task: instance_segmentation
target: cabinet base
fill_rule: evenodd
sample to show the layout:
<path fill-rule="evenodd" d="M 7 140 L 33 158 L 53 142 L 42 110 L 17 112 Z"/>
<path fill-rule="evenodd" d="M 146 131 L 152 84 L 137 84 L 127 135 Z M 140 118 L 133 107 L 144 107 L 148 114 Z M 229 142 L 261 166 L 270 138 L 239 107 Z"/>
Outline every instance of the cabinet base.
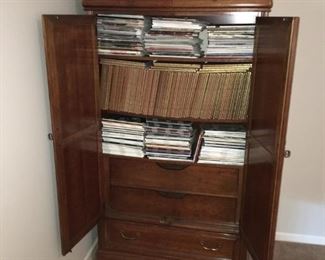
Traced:
<path fill-rule="evenodd" d="M 166 260 L 166 258 L 161 258 L 156 256 L 154 257 L 139 255 L 132 254 L 114 251 L 103 251 L 99 250 L 97 253 L 97 260 L 140 260 L 138 259 L 145 260 Z M 174 259 L 169 258 L 167 259 L 174 260 L 179 260 L 178 258 L 174 258 Z"/>

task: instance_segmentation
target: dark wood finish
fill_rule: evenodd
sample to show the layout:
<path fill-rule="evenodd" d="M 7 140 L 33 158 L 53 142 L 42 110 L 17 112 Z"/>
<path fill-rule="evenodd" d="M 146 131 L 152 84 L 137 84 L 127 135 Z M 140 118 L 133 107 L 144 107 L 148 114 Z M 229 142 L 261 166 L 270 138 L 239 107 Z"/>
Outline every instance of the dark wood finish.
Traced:
<path fill-rule="evenodd" d="M 183 229 L 163 226 L 129 222 L 109 219 L 103 223 L 104 235 L 101 239 L 104 241 L 100 250 L 104 250 L 120 251 L 135 254 L 141 254 L 154 257 L 155 256 L 171 259 L 187 259 L 204 260 L 220 258 L 229 259 L 233 257 L 235 247 L 237 247 L 238 237 L 233 235 L 202 231 L 195 231 L 188 229 Z"/>
<path fill-rule="evenodd" d="M 189 10 L 185 9 L 177 9 L 177 11 L 174 9 L 151 9 L 153 8 L 145 9 L 121 9 L 111 8 L 106 10 L 101 9 L 97 9 L 93 11 L 89 11 L 90 14 L 117 13 L 133 14 L 137 14 L 149 16 L 174 17 L 189 17 L 207 21 L 212 24 L 227 24 L 231 25 L 242 24 L 255 24 L 256 17 L 264 16 L 268 16 L 269 12 L 261 12 L 261 10 L 244 9 L 236 10 L 230 10 L 224 9 L 216 11 L 212 9 L 203 9 L 197 8 Z M 222 57 L 221 60 L 228 60 L 230 61 L 234 58 L 239 58 L 236 56 L 232 56 L 232 58 L 227 57 Z M 188 62 L 192 62 L 192 60 L 187 58 Z M 186 60 L 179 58 L 175 58 L 177 59 L 185 61 Z M 210 57 L 208 60 L 213 59 L 215 59 Z M 218 57 L 216 60 L 220 60 Z M 242 60 L 242 57 L 239 59 Z"/>
<path fill-rule="evenodd" d="M 102 185 L 103 187 L 103 198 L 104 208 L 105 212 L 109 207 L 110 197 L 110 180 L 111 176 L 110 169 L 110 157 L 106 156 L 103 155 L 102 159 L 102 163 L 103 181 Z M 99 233 L 99 230 L 98 231 Z"/>
<path fill-rule="evenodd" d="M 241 124 L 247 124 L 247 120 L 245 119 L 240 119 L 236 120 L 232 119 L 225 120 L 211 119 L 188 118 L 181 118 L 181 122 L 182 121 L 190 121 L 194 123 L 212 123 Z M 152 118 L 153 116 L 149 116 L 147 115 L 134 113 L 124 112 L 118 111 L 120 112 L 109 110 L 102 110 L 102 114 L 105 118 L 105 116 L 114 115 L 122 115 L 139 117 L 146 118 Z M 159 119 L 168 120 L 172 120 L 176 121 L 180 120 L 179 118 L 173 117 L 168 117 L 154 116 L 155 118 Z"/>
<path fill-rule="evenodd" d="M 157 9 L 160 11 L 169 10 L 174 12 L 181 11 L 193 11 L 196 9 L 212 12 L 212 11 L 233 10 L 237 11 L 242 10 L 250 10 L 269 11 L 272 6 L 272 0 L 217 0 L 219 1 L 211 0 L 158 0 L 154 1 L 150 0 L 83 0 L 83 5 L 86 10 L 117 10 L 122 11 L 123 9 L 134 10 L 138 10 Z"/>
<path fill-rule="evenodd" d="M 138 222 L 152 224 L 164 225 L 183 228 L 189 228 L 195 230 L 209 231 L 213 232 L 224 233 L 239 235 L 239 223 L 221 222 L 216 222 L 207 223 L 209 222 L 196 221 L 185 219 L 166 217 L 157 216 L 151 215 L 146 215 L 130 214 L 122 213 L 112 209 L 108 205 L 106 212 L 106 217 L 113 219 L 129 221 L 134 222 Z"/>
<path fill-rule="evenodd" d="M 161 222 L 171 223 L 180 219 L 184 219 L 189 221 L 208 222 L 206 223 L 224 222 L 235 223 L 236 219 L 236 199 L 215 197 L 209 196 L 192 195 L 184 193 L 170 192 L 129 188 L 123 188 L 112 185 L 110 193 L 110 207 L 113 209 L 122 213 L 131 214 L 136 214 L 142 216 L 156 216 L 161 218 Z"/>
<path fill-rule="evenodd" d="M 146 256 L 137 254 L 133 254 L 122 252 L 112 251 L 102 250 L 98 250 L 97 256 L 97 260 L 140 260 L 138 259 L 145 260 L 166 260 L 166 258 L 164 258 L 161 256 Z M 179 258 L 167 258 L 170 260 L 179 260 Z"/>
<path fill-rule="evenodd" d="M 109 158 L 126 159 L 135 160 L 143 162 L 148 162 L 146 161 L 157 163 L 165 164 L 182 165 L 186 166 L 197 165 L 201 167 L 206 167 L 225 168 L 229 168 L 241 170 L 244 167 L 239 165 L 218 164 L 204 163 L 200 163 L 189 161 L 181 161 L 169 160 L 149 159 L 145 157 L 143 158 L 134 157 L 119 155 L 117 155 L 103 154 L 103 157 L 106 158 L 108 157 Z"/>
<path fill-rule="evenodd" d="M 239 244 L 238 257 L 239 260 L 248 260 L 247 257 L 248 253 L 245 241 L 243 240 L 245 239 L 241 239 Z"/>
<path fill-rule="evenodd" d="M 61 234 L 62 254 L 68 253 L 72 248 L 97 222 L 102 213 L 100 195 L 100 184 L 99 168 L 101 148 L 99 137 L 99 123 L 100 111 L 97 104 L 99 89 L 98 69 L 96 49 L 94 17 L 88 16 L 44 16 L 44 27 L 50 101 L 51 107 L 52 125 L 56 170 Z"/>
<path fill-rule="evenodd" d="M 145 260 L 167 260 L 165 259 L 172 260 L 181 260 L 185 259 L 182 257 L 172 256 L 167 256 L 166 259 L 163 255 L 157 256 L 149 256 L 139 255 L 122 252 L 114 251 L 102 250 L 98 250 L 97 256 L 97 260 L 140 260 L 138 259 Z M 237 258 L 236 254 L 235 253 L 232 259 L 235 260 L 246 260 L 246 258 Z M 215 258 L 213 259 L 224 260 L 228 260 L 225 258 Z M 197 257 L 196 260 L 207 259 L 205 258 L 203 259 L 201 256 L 199 259 Z M 236 253 L 236 248 L 235 251 Z M 185 258 L 188 259 L 190 258 Z"/>
<path fill-rule="evenodd" d="M 96 52 L 96 36 L 95 19 L 91 16 L 48 16 L 44 19 L 46 49 L 57 177 L 62 245 L 62 251 L 65 255 L 100 219 L 98 259 L 117 259 L 172 260 L 191 259 L 195 260 L 214 259 L 245 260 L 247 249 L 255 260 L 271 260 L 272 256 L 288 113 L 298 22 L 297 18 L 259 18 L 256 35 L 255 52 L 249 120 L 233 121 L 199 120 L 187 119 L 194 122 L 240 123 L 249 124 L 247 156 L 244 175 L 242 167 L 161 161 L 119 156 L 101 155 L 100 123 L 100 111 L 98 107 L 99 82 L 98 58 Z M 141 14 L 184 17 L 192 16 L 223 24 L 251 23 L 253 17 L 267 14 L 272 4 L 271 0 L 186 0 L 153 1 L 149 0 L 83 0 L 84 6 L 94 12 Z M 129 60 L 195 63 L 244 63 L 253 61 L 245 57 L 184 59 L 139 57 L 110 57 Z M 214 246 L 215 250 L 203 250 L 203 246 L 210 248 Z M 101 111 L 104 116 L 113 111 Z M 102 209 L 105 201 L 105 215 Z"/>
<path fill-rule="evenodd" d="M 241 186 L 239 180 L 240 168 L 226 168 L 211 166 L 212 167 L 207 166 L 191 165 L 191 166 L 172 163 L 157 162 L 153 162 L 149 160 L 141 160 L 127 159 L 111 158 L 109 161 L 109 171 L 111 176 L 110 181 L 111 184 L 123 187 L 144 188 L 153 189 L 164 191 L 189 193 L 201 195 L 208 195 L 235 198 L 239 197 L 239 186 Z"/>
<path fill-rule="evenodd" d="M 254 80 L 252 92 L 248 138 L 248 155 L 246 171 L 246 188 L 244 202 L 242 222 L 243 234 L 247 242 L 247 247 L 254 259 L 259 260 L 271 260 L 273 252 L 280 185 L 285 146 L 285 140 L 290 96 L 297 37 L 298 18 L 282 18 L 258 18 L 257 21 L 254 69 Z"/>
<path fill-rule="evenodd" d="M 188 58 L 160 57 L 138 56 L 128 56 L 108 55 L 100 55 L 100 58 L 109 59 L 128 60 L 133 61 L 154 62 L 166 62 L 187 63 L 200 63 L 208 64 L 213 63 L 211 64 L 236 63 L 252 63 L 253 61 L 252 57 L 241 56 L 221 57 L 212 57 L 192 58 Z"/>

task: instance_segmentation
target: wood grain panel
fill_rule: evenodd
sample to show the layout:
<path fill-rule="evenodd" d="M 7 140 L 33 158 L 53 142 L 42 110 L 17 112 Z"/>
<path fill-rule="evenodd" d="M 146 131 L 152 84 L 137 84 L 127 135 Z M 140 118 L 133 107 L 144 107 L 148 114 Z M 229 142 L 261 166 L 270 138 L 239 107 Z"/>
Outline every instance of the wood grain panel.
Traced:
<path fill-rule="evenodd" d="M 213 232 L 197 231 L 193 232 L 193 230 L 170 227 L 163 227 L 159 225 L 152 225 L 130 222 L 114 220 L 107 220 L 104 225 L 105 233 L 104 245 L 102 249 L 106 249 L 130 253 L 141 254 L 148 256 L 156 256 L 168 259 L 203 259 L 210 260 L 218 258 L 231 259 L 238 241 L 238 237 L 231 235 L 227 235 Z"/>
<path fill-rule="evenodd" d="M 162 163 L 152 162 L 148 160 L 141 160 L 110 158 L 109 162 L 111 178 L 111 184 L 125 187 L 146 188 L 178 192 L 186 192 L 205 195 L 214 195 L 218 196 L 231 197 L 235 198 L 239 196 L 238 192 L 239 188 L 239 175 L 241 173 L 239 168 L 225 168 L 213 166 L 200 166 L 196 165 L 188 166 L 177 165 L 168 163 Z"/>
<path fill-rule="evenodd" d="M 115 210 L 122 213 L 143 216 L 155 216 L 160 217 L 162 222 L 171 223 L 179 219 L 181 220 L 196 221 L 204 223 L 209 223 L 222 222 L 235 223 L 236 219 L 236 199 L 222 198 L 207 196 L 189 195 L 189 194 L 170 192 L 162 192 L 151 190 L 124 188 L 112 186 L 110 192 L 110 207 Z"/>
<path fill-rule="evenodd" d="M 93 223 L 98 217 L 98 212 L 100 211 L 99 194 L 98 192 L 99 182 L 98 174 L 88 174 L 91 173 L 96 173 L 99 171 L 98 167 L 97 136 L 97 132 L 95 132 L 91 135 L 82 137 L 69 144 L 62 147 L 62 155 L 64 159 L 62 167 L 64 168 L 64 172 L 68 174 L 64 175 L 66 188 L 64 196 L 65 196 L 66 204 L 67 216 L 69 220 L 69 229 L 70 237 L 73 241 L 77 241 L 80 235 L 85 228 L 85 223 L 90 221 Z M 62 196 L 62 192 L 60 189 L 59 191 Z"/>
<path fill-rule="evenodd" d="M 146 256 L 137 254 L 133 254 L 122 252 L 117 251 L 99 250 L 97 254 L 97 260 L 127 260 L 125 259 L 132 260 L 140 260 L 138 259 L 145 260 L 166 260 L 166 258 L 165 258 L 161 256 Z M 179 260 L 179 258 L 169 258 L 167 259 L 173 260 Z"/>
<path fill-rule="evenodd" d="M 272 6 L 272 0 L 208 0 L 158 0 L 154 1 L 150 0 L 83 0 L 83 6 L 87 9 L 98 9 L 121 8 L 125 8 L 129 9 L 136 8 L 155 8 L 159 9 L 178 8 L 202 8 L 225 9 L 235 9 L 250 8 L 255 10 L 258 9 L 270 9 Z"/>
<path fill-rule="evenodd" d="M 242 224 L 243 234 L 246 239 L 248 249 L 255 260 L 271 260 L 273 251 L 281 176 L 284 155 L 286 131 L 295 53 L 297 37 L 298 18 L 265 17 L 257 19 L 255 52 L 253 74 L 253 81 L 248 138 L 248 156 L 245 179 L 246 187 L 244 200 Z"/>
<path fill-rule="evenodd" d="M 102 211 L 101 207 L 99 166 L 101 149 L 99 139 L 99 122 L 100 111 L 98 105 L 99 84 L 98 79 L 98 60 L 96 50 L 95 18 L 91 16 L 47 16 L 43 16 L 44 26 L 44 37 L 46 53 L 52 124 L 56 171 L 60 221 L 62 250 L 63 255 L 68 253 L 77 242 L 95 225 Z"/>

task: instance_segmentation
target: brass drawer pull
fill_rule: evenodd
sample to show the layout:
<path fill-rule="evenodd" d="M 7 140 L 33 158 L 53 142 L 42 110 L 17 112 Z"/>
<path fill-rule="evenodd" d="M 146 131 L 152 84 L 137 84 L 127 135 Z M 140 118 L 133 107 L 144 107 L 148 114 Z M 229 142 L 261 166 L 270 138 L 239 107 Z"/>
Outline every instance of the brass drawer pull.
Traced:
<path fill-rule="evenodd" d="M 161 168 L 167 170 L 177 171 L 181 171 L 185 169 L 191 165 L 176 164 L 168 163 L 157 163 L 159 162 L 155 163 Z"/>
<path fill-rule="evenodd" d="M 169 192 L 159 191 L 160 196 L 167 198 L 174 199 L 183 199 L 186 195 L 185 193 Z"/>
<path fill-rule="evenodd" d="M 136 236 L 131 236 L 124 233 L 126 232 L 120 231 L 120 234 L 123 239 L 128 240 L 137 240 L 139 236 L 137 233 Z"/>
<path fill-rule="evenodd" d="M 206 241 L 201 241 L 200 244 L 204 250 L 216 252 L 219 251 L 222 247 L 221 245 L 217 243 L 216 246 L 212 247 L 207 245 L 209 243 Z"/>

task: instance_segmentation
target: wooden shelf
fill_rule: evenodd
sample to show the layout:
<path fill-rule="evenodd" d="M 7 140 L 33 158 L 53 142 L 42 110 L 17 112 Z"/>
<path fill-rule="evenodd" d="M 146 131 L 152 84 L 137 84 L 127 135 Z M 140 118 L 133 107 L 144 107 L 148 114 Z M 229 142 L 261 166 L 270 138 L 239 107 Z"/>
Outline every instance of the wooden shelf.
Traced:
<path fill-rule="evenodd" d="M 242 124 L 246 125 L 248 121 L 245 119 L 240 119 L 236 120 L 230 119 L 225 119 L 219 120 L 221 119 L 210 119 L 190 118 L 180 118 L 166 117 L 151 115 L 136 114 L 127 112 L 114 111 L 108 110 L 102 110 L 102 116 L 105 117 L 111 115 L 133 116 L 137 117 L 148 118 L 155 118 L 165 120 L 184 121 L 189 121 L 195 123 L 221 123 L 238 124 Z"/>
<path fill-rule="evenodd" d="M 227 57 L 223 56 L 217 57 L 213 57 L 205 58 L 207 57 L 195 58 L 186 58 L 164 57 L 160 57 L 138 56 L 133 56 L 111 55 L 99 55 L 99 58 L 108 59 L 114 59 L 123 60 L 136 61 L 149 62 L 147 61 L 156 62 L 167 62 L 174 63 L 172 62 L 183 63 L 205 63 L 203 64 L 212 63 L 252 63 L 253 61 L 253 57 L 251 56 L 233 56 Z"/>
<path fill-rule="evenodd" d="M 122 0 L 117 1 L 109 0 L 83 0 L 83 6 L 85 10 L 104 12 L 126 13 L 145 14 L 147 13 L 156 15 L 166 13 L 171 16 L 192 16 L 198 13 L 207 14 L 205 13 L 212 14 L 232 11 L 233 12 L 269 12 L 272 6 L 272 0 L 217 0 L 203 0 L 199 1 L 187 0 L 174 0 L 170 1 L 158 0 L 152 1 L 138 0 L 134 1 Z M 244 19 L 242 14 L 241 18 Z"/>

